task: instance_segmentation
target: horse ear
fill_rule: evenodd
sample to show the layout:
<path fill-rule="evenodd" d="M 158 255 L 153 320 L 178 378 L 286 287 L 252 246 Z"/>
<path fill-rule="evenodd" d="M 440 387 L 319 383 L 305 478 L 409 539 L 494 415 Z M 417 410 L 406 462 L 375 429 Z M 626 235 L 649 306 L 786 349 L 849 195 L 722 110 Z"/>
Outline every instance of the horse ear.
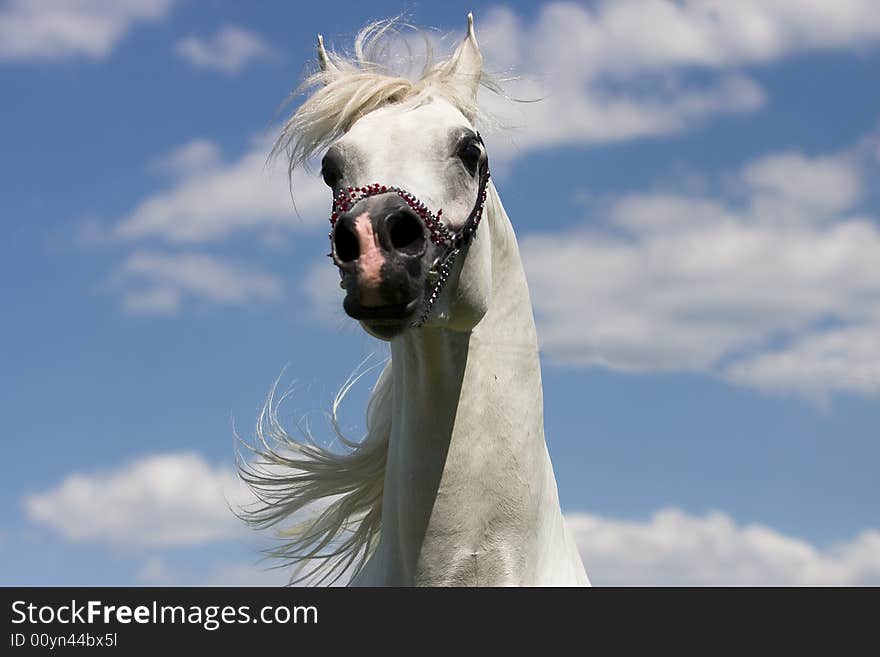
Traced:
<path fill-rule="evenodd" d="M 459 45 L 448 62 L 450 76 L 453 83 L 459 87 L 461 91 L 465 93 L 472 102 L 476 103 L 476 96 L 482 74 L 482 58 L 475 35 L 473 17 L 472 13 L 468 13 L 467 18 L 468 24 L 467 33 L 464 39 Z"/>
<path fill-rule="evenodd" d="M 317 37 L 318 41 L 317 50 L 318 56 L 318 60 L 321 72 L 326 75 L 326 82 L 329 82 L 340 71 L 330 59 L 325 49 L 322 35 L 319 33 Z"/>

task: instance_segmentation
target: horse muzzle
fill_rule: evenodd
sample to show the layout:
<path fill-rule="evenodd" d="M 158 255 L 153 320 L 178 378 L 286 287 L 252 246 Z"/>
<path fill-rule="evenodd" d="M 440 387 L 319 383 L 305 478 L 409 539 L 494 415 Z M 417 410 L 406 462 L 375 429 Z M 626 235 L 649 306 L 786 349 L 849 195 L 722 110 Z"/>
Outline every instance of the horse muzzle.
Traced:
<path fill-rule="evenodd" d="M 420 305 L 424 295 L 425 270 L 423 261 L 430 242 L 426 229 L 419 216 L 396 194 L 386 194 L 365 199 L 346 212 L 340 214 L 334 224 L 331 236 L 333 259 L 342 276 L 342 285 L 346 292 L 344 307 L 347 314 L 355 319 L 369 321 L 402 321 L 410 318 Z"/>

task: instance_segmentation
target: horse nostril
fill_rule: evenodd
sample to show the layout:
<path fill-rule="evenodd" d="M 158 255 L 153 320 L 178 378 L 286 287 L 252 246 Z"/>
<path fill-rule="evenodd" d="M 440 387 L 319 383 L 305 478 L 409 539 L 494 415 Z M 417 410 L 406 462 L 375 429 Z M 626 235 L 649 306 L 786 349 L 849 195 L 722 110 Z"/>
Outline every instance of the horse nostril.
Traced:
<path fill-rule="evenodd" d="M 386 225 L 390 241 L 394 250 L 415 255 L 421 254 L 424 250 L 425 240 L 424 227 L 419 217 L 410 212 L 401 210 L 393 213 L 386 218 Z"/>
<path fill-rule="evenodd" d="M 349 224 L 346 222 L 338 222 L 333 234 L 333 242 L 335 255 L 340 262 L 347 263 L 358 259 L 360 255 L 359 243 L 356 235 Z"/>

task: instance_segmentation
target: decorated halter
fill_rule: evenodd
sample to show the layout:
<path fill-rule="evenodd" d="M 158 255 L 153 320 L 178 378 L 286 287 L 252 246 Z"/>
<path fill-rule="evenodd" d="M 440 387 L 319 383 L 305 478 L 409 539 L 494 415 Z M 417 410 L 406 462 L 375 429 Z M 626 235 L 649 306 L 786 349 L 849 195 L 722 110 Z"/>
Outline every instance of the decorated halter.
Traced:
<path fill-rule="evenodd" d="M 433 214 L 417 197 L 400 187 L 374 184 L 363 187 L 349 187 L 341 190 L 334 199 L 330 218 L 331 228 L 334 227 L 340 215 L 348 211 L 361 201 L 372 196 L 387 193 L 396 193 L 422 220 L 429 232 L 431 241 L 446 250 L 435 259 L 427 274 L 427 280 L 431 286 L 426 291 L 423 311 L 412 327 L 421 327 L 427 320 L 434 304 L 448 279 L 452 266 L 460 252 L 474 240 L 482 215 L 490 176 L 487 157 L 482 159 L 479 171 L 479 191 L 474 205 L 467 219 L 458 231 L 452 231 L 441 221 L 442 209 Z M 482 137 L 477 132 L 477 140 L 483 145 Z"/>

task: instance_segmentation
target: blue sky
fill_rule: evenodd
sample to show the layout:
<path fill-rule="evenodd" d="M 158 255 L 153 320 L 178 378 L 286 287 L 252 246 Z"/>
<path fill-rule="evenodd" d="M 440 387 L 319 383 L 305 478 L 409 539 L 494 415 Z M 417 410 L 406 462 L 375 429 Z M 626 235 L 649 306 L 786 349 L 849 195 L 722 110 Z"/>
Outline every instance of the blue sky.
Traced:
<path fill-rule="evenodd" d="M 364 23 L 408 11 L 411 22 L 458 36 L 471 9 L 489 70 L 520 74 L 510 93 L 544 101 L 512 106 L 486 98 L 508 129 L 485 130 L 497 187 L 520 237 L 542 342 L 547 434 L 563 504 L 594 583 L 880 583 L 880 121 L 880 18 L 871 0 L 722 3 L 649 0 L 570 4 L 498 3 L 251 3 L 145 0 L 55 3 L 18 1 L 0 3 L 0 77 L 3 91 L 0 271 L 3 309 L 0 407 L 5 423 L 0 582 L 4 584 L 277 583 L 284 578 L 255 563 L 264 540 L 240 529 L 222 498 L 241 499 L 232 474 L 233 424 L 247 438 L 269 387 L 285 366 L 282 382 L 298 386 L 288 419 L 310 412 L 319 431 L 321 414 L 358 361 L 384 349 L 345 318 L 326 257 L 327 197 L 315 175 L 294 180 L 299 214 L 293 212 L 282 171 L 262 167 L 282 103 L 307 69 L 317 32 L 342 51 Z M 354 434 L 360 430 L 367 385 L 354 392 L 342 415 Z"/>

